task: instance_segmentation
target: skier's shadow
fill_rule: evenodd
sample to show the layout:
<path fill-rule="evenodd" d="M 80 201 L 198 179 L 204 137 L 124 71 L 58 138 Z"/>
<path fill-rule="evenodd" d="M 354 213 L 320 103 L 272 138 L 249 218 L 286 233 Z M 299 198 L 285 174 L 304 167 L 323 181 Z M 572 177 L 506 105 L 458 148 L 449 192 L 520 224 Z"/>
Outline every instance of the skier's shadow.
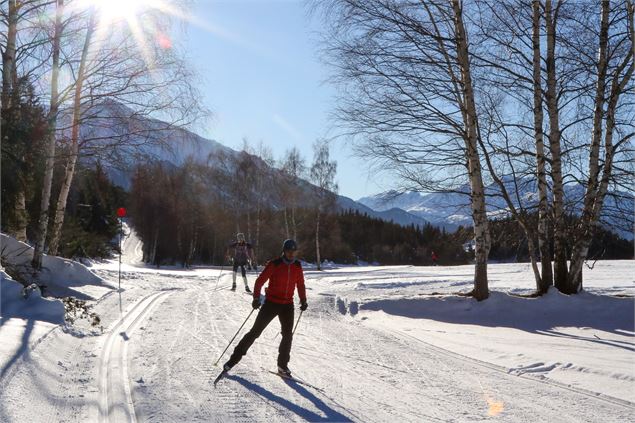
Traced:
<path fill-rule="evenodd" d="M 323 416 L 311 411 L 275 394 L 261 386 L 236 375 L 228 375 L 226 377 L 239 383 L 246 388 L 271 401 L 275 402 L 308 421 L 315 422 L 353 422 L 350 418 L 338 412 L 327 405 L 320 399 L 296 382 L 285 380 L 285 383 L 299 394 L 313 403 L 325 415 Z"/>

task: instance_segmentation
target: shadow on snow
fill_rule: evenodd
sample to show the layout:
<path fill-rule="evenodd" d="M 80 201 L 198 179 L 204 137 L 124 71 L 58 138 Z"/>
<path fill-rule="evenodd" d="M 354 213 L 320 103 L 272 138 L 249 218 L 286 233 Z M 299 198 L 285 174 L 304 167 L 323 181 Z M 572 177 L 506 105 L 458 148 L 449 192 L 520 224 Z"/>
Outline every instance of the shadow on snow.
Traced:
<path fill-rule="evenodd" d="M 268 400 L 278 404 L 308 421 L 315 422 L 352 422 L 350 418 L 338 412 L 330 407 L 308 390 L 296 382 L 289 380 L 285 380 L 286 384 L 294 390 L 300 395 L 314 404 L 317 409 L 324 413 L 324 416 L 318 414 L 296 404 L 291 401 L 273 393 L 265 388 L 236 375 L 230 375 L 226 378 L 236 381 L 246 388 Z"/>

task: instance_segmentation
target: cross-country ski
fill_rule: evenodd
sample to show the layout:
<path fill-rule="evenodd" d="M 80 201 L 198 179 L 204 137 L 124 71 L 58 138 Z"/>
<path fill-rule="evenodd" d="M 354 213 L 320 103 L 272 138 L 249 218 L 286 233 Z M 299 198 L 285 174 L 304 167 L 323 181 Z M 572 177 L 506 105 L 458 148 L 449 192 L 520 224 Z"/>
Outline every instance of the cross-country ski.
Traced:
<path fill-rule="evenodd" d="M 281 378 L 286 381 L 287 381 L 300 384 L 321 392 L 324 392 L 324 390 L 313 385 L 305 381 L 294 376 L 278 370 L 279 371 L 266 370 L 270 373 L 280 377 Z"/>

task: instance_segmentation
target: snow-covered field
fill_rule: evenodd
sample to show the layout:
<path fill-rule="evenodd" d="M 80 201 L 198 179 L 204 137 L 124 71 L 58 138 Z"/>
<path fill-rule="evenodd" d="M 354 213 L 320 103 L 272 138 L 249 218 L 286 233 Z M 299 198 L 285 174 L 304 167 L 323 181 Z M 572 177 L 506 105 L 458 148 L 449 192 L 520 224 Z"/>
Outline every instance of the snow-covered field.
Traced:
<path fill-rule="evenodd" d="M 17 343 L 18 348 L 0 350 L 0 421 L 110 422 L 133 421 L 173 422 L 212 421 L 345 421 L 368 422 L 403 421 L 523 421 L 618 422 L 635 421 L 635 332 L 634 323 L 635 261 L 599 262 L 585 273 L 585 293 L 570 299 L 554 292 L 538 300 L 508 295 L 531 291 L 534 282 L 527 264 L 497 264 L 489 266 L 492 298 L 481 303 L 451 294 L 470 289 L 473 267 L 344 267 L 306 272 L 309 303 L 295 337 L 290 366 L 294 374 L 311 385 L 286 382 L 265 370 L 275 369 L 279 324 L 274 320 L 240 364 L 215 389 L 210 380 L 221 370 L 213 364 L 249 313 L 251 298 L 241 292 L 230 292 L 231 273 L 215 268 L 158 270 L 139 266 L 134 243 L 128 246 L 121 293 L 111 289 L 117 282 L 117 262 L 95 264 L 91 270 L 105 281 L 102 294 L 91 303 L 102 318 L 103 332 L 80 325 L 72 331 L 51 323 L 3 317 L 0 327 L 0 344 Z M 248 274 L 251 285 L 257 274 Z M 94 284 L 86 287 L 94 294 Z"/>

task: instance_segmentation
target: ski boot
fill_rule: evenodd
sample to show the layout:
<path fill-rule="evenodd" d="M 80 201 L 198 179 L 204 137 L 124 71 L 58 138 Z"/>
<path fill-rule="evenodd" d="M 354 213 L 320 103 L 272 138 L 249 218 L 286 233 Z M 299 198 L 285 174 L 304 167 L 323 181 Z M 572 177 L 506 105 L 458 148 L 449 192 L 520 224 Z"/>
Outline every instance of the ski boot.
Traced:
<path fill-rule="evenodd" d="M 216 384 L 228 373 L 231 368 L 227 363 L 225 363 L 221 372 L 214 381 L 213 383 L 215 388 L 216 386 Z"/>
<path fill-rule="evenodd" d="M 278 373 L 281 377 L 291 379 L 293 378 L 291 374 L 291 372 L 288 367 L 278 365 Z"/>

